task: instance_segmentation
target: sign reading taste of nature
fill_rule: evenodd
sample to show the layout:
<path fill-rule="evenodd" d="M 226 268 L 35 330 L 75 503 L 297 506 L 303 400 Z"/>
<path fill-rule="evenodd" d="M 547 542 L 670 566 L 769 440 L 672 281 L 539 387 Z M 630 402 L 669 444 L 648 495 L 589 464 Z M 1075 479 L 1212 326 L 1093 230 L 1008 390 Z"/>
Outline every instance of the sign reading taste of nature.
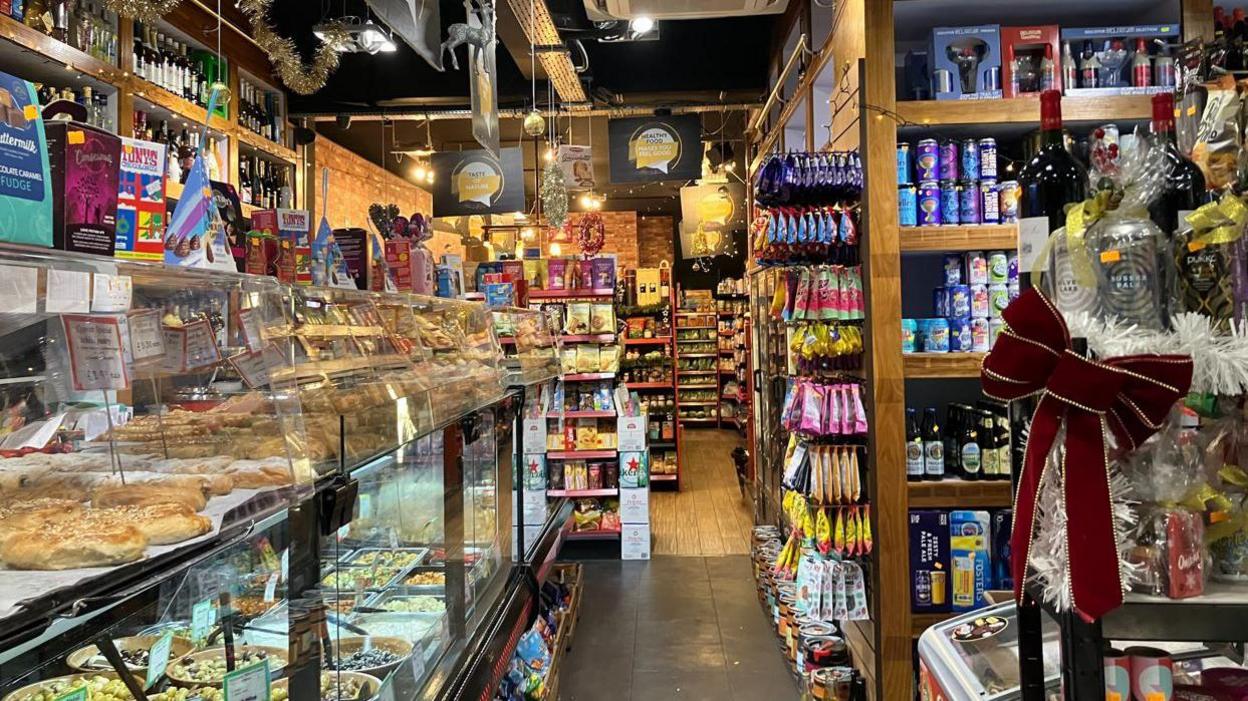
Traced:
<path fill-rule="evenodd" d="M 431 165 L 436 175 L 433 190 L 433 217 L 476 215 L 492 213 L 508 213 L 524 210 L 524 176 L 520 148 L 503 148 L 497 158 L 484 150 L 436 153 L 431 158 Z"/>
<path fill-rule="evenodd" d="M 621 183 L 695 179 L 701 175 L 701 121 L 698 115 L 614 119 L 609 121 L 609 146 L 610 178 L 613 183 Z"/>

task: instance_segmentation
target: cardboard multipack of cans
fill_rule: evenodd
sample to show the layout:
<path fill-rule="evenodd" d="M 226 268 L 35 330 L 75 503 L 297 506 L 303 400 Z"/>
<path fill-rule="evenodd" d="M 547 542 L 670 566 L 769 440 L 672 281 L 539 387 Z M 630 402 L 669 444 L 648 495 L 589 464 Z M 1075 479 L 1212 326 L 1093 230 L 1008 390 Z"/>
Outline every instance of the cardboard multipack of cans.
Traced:
<path fill-rule="evenodd" d="M 1010 574 L 1010 548 L 1011 510 L 1005 509 L 991 512 L 979 510 L 911 510 L 909 514 L 909 531 L 912 610 L 916 612 L 963 612 L 978 609 L 985 604 L 982 594 L 989 589 L 1012 589 L 1013 583 Z"/>

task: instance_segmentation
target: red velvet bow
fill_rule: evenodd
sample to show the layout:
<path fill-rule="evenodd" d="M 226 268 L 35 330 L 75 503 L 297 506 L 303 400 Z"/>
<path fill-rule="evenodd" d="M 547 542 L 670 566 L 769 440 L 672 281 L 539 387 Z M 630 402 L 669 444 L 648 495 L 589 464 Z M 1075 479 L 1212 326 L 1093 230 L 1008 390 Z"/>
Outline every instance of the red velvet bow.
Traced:
<path fill-rule="evenodd" d="M 1060 468 L 1064 475 L 1064 509 L 1067 519 L 1067 550 L 1074 608 L 1089 620 L 1098 618 L 1123 603 L 1109 487 L 1105 429 L 1112 430 L 1118 446 L 1132 451 L 1157 430 L 1175 402 L 1187 393 L 1192 377 L 1192 359 L 1183 355 L 1137 355 L 1092 362 L 1071 350 L 1069 332 L 1060 314 L 1042 294 L 1031 288 L 1004 310 L 1006 325 L 981 367 L 981 381 L 985 395 L 1005 402 L 1035 395 L 1040 396 L 1032 421 L 1014 507 L 1012 533 L 1012 569 L 1016 598 L 1020 598 L 1029 564 L 1037 495 L 1049 454 L 1065 421 L 1065 458 Z"/>

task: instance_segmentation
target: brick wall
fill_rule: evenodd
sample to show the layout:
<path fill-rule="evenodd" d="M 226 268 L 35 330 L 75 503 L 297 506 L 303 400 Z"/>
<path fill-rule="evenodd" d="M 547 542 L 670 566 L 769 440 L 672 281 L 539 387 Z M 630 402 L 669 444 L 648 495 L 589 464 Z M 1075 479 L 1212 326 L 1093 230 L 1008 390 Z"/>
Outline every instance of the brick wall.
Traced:
<path fill-rule="evenodd" d="M 601 212 L 604 221 L 605 239 L 602 253 L 616 254 L 619 269 L 634 268 L 639 266 L 638 229 L 638 214 L 632 210 L 625 212 Z M 575 243 L 563 246 L 565 254 L 575 254 L 577 250 Z M 569 213 L 574 226 L 579 221 L 581 213 Z"/>
<path fill-rule="evenodd" d="M 321 167 L 329 168 L 330 195 L 328 199 L 327 217 L 333 228 L 360 227 L 369 229 L 368 208 L 372 203 L 397 204 L 404 217 L 418 211 L 428 216 L 432 210 L 432 197 L 429 192 L 365 159 L 325 137 L 318 136 L 315 143 L 315 164 L 308 174 L 315 179 L 316 207 L 314 222 L 319 222 L 324 194 L 321 188 Z M 437 233 L 427 244 L 436 257 L 446 252 L 463 255 L 463 248 L 456 234 Z"/>
<path fill-rule="evenodd" d="M 660 262 L 666 260 L 670 264 L 674 264 L 674 251 L 675 221 L 673 217 L 666 215 L 639 216 L 638 233 L 639 267 L 658 267 Z"/>

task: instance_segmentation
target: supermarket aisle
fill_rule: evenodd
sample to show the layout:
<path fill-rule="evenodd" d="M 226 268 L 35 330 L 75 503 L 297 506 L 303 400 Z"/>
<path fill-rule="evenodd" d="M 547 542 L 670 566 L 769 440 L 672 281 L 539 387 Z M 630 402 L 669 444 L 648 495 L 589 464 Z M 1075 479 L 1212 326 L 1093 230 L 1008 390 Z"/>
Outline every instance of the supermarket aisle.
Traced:
<path fill-rule="evenodd" d="M 582 611 L 572 648 L 560 672 L 560 699 L 567 701 L 652 701 L 663 699 L 730 701 L 785 701 L 798 698 L 796 683 L 785 665 L 783 654 L 757 599 L 748 556 L 704 557 L 657 556 L 648 562 L 583 561 L 585 581 Z"/>
<path fill-rule="evenodd" d="M 678 493 L 663 487 L 651 487 L 652 555 L 716 556 L 748 554 L 752 517 L 748 498 L 742 496 L 731 456 L 733 449 L 744 444 L 740 434 L 733 430 L 703 429 L 686 429 L 682 435 L 682 490 Z"/>

